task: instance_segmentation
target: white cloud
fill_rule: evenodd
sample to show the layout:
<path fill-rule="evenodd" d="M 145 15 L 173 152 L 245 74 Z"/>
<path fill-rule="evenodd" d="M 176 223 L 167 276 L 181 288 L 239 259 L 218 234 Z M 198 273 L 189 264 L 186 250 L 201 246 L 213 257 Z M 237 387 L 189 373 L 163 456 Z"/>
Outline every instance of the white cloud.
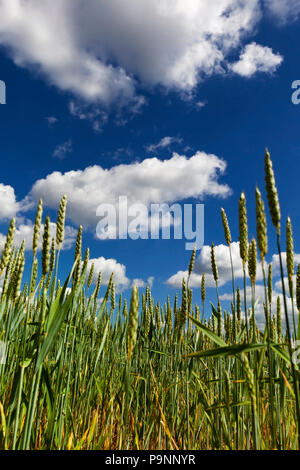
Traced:
<path fill-rule="evenodd" d="M 58 120 L 55 116 L 50 116 L 45 118 L 49 126 L 50 127 L 54 125 Z"/>
<path fill-rule="evenodd" d="M 211 265 L 211 246 L 204 245 L 196 259 L 194 269 L 189 282 L 190 287 L 200 288 L 201 284 L 202 274 L 205 273 L 206 277 L 206 287 L 214 287 L 215 283 L 212 272 Z M 215 254 L 219 277 L 218 283 L 220 287 L 224 285 L 232 279 L 229 249 L 227 245 L 221 244 L 215 246 Z M 233 242 L 231 245 L 233 266 L 235 279 L 243 278 L 243 269 L 242 262 L 240 258 L 239 246 L 239 242 Z M 172 287 L 181 288 L 183 278 L 187 279 L 188 275 L 188 271 L 178 271 L 165 282 Z M 257 281 L 262 279 L 261 263 L 257 261 Z M 248 275 L 247 265 L 246 267 L 246 274 Z"/>
<path fill-rule="evenodd" d="M 211 246 L 204 245 L 196 259 L 193 272 L 190 279 L 190 287 L 201 287 L 202 274 L 206 273 L 206 283 L 207 287 L 215 287 L 215 282 L 212 274 L 211 263 Z M 227 245 L 221 244 L 215 246 L 215 252 L 217 267 L 218 265 L 219 283 L 220 288 L 232 279 L 229 249 Z M 231 245 L 233 266 L 235 279 L 243 279 L 243 269 L 242 262 L 240 258 L 239 247 L 239 242 L 233 242 Z M 274 254 L 271 260 L 273 277 L 275 280 L 275 287 L 276 291 L 281 291 L 281 280 L 277 280 L 280 274 L 279 256 Z M 168 285 L 178 288 L 181 287 L 183 278 L 187 279 L 188 275 L 188 270 L 180 270 L 166 281 Z M 261 261 L 257 260 L 257 281 L 263 280 Z M 300 260 L 300 254 L 294 253 L 295 273 Z M 282 252 L 282 257 L 284 273 L 286 273 L 286 253 Z M 266 263 L 265 268 L 266 274 L 268 269 L 268 265 Z M 288 294 L 288 284 L 285 278 L 287 292 Z M 246 264 L 246 273 L 248 277 L 248 269 Z M 231 294 L 227 294 L 229 295 L 231 300 Z"/>
<path fill-rule="evenodd" d="M 108 114 L 99 106 L 92 105 L 80 103 L 81 104 L 77 103 L 72 99 L 69 104 L 69 108 L 70 114 L 77 118 L 81 120 L 85 120 L 91 122 L 94 130 L 97 133 L 101 132 L 103 125 L 107 122 L 108 118 Z"/>
<path fill-rule="evenodd" d="M 106 62 L 104 50 L 102 60 L 98 60 L 97 56 L 103 46 L 97 47 L 98 36 L 89 37 L 90 27 L 95 28 L 96 24 L 92 19 L 94 12 L 101 14 L 102 7 L 97 8 L 97 2 L 89 2 L 88 8 L 79 0 L 63 0 L 57 3 L 50 0 L 45 0 L 41 2 L 34 0 L 23 1 L 19 0 L 3 0 L 0 5 L 0 35 L 1 43 L 7 46 L 16 64 L 20 66 L 34 67 L 41 71 L 48 79 L 62 90 L 69 91 L 88 101 L 99 100 L 106 103 L 124 95 L 128 100 L 134 96 L 134 82 L 121 67 L 114 67 Z M 98 25 L 99 30 L 104 30 L 101 21 Z M 92 20 L 93 25 L 89 24 Z"/>
<path fill-rule="evenodd" d="M 274 254 L 272 257 L 272 264 L 273 272 L 278 275 L 280 275 L 280 263 L 279 256 L 278 254 Z M 300 262 L 300 254 L 296 253 L 294 253 L 294 261 L 295 271 L 297 268 L 297 266 Z M 286 252 L 282 252 L 282 261 L 284 273 L 286 272 Z"/>
<path fill-rule="evenodd" d="M 126 275 L 126 269 L 125 265 L 119 263 L 114 259 L 107 259 L 103 257 L 98 258 L 90 259 L 88 265 L 88 273 L 93 263 L 94 265 L 94 269 L 92 281 L 95 284 L 97 281 L 100 271 L 101 273 L 101 283 L 106 286 L 107 286 L 112 273 L 114 273 L 114 281 L 118 291 L 120 291 L 129 287 L 130 287 L 130 281 Z"/>
<path fill-rule="evenodd" d="M 265 297 L 264 286 L 260 284 L 256 284 L 255 293 L 255 300 L 257 303 L 255 309 L 255 317 L 257 325 L 260 329 L 264 329 L 265 325 L 265 314 L 264 309 Z M 277 299 L 279 296 L 281 304 L 281 316 L 283 328 L 285 328 L 285 316 L 283 298 L 281 286 L 281 281 L 277 281 L 273 287 L 272 295 L 271 310 L 272 316 L 277 314 Z M 292 303 L 291 299 L 288 295 L 286 296 L 288 316 L 291 328 L 293 329 Z M 247 302 L 247 306 L 248 310 L 251 309 L 251 302 L 252 294 L 251 287 L 247 285 L 246 292 Z M 225 293 L 220 296 L 220 301 L 228 301 L 232 302 L 232 293 Z M 295 309 L 295 313 L 296 325 L 298 325 L 298 315 L 296 306 L 294 303 Z M 242 309 L 244 309 L 243 294 L 242 290 Z M 287 290 L 288 293 L 288 287 Z"/>
<path fill-rule="evenodd" d="M 19 204 L 16 200 L 15 192 L 13 187 L 0 183 L 0 202 L 1 200 L 0 209 L 0 219 L 9 219 L 15 216 L 19 209 Z"/>
<path fill-rule="evenodd" d="M 37 70 L 59 89 L 72 93 L 86 102 L 108 104 L 116 101 L 121 107 L 128 102 L 135 109 L 144 100 L 136 95 L 136 84 L 151 87 L 158 85 L 183 92 L 189 92 L 194 89 L 200 80 L 217 73 L 224 73 L 223 63 L 231 51 L 242 46 L 245 36 L 252 35 L 261 17 L 260 0 L 254 0 L 177 0 L 131 0 L 127 2 L 120 0 L 99 1 L 63 0 L 56 2 L 52 0 L 1 0 L 0 5 L 0 43 L 5 46 L 17 65 Z"/>
<path fill-rule="evenodd" d="M 143 279 L 137 278 L 132 281 L 132 286 L 135 286 L 139 288 L 144 288 L 148 286 L 148 287 L 152 288 L 153 284 L 155 278 L 152 276 L 145 281 Z"/>
<path fill-rule="evenodd" d="M 149 152 L 153 152 L 159 150 L 159 149 L 168 148 L 172 145 L 174 144 L 178 144 L 182 143 L 183 139 L 175 137 L 167 136 L 163 138 L 156 144 L 151 144 L 146 147 L 146 150 Z"/>
<path fill-rule="evenodd" d="M 195 103 L 196 108 L 200 109 L 204 108 L 207 104 L 207 101 L 200 101 L 202 100 L 198 101 Z"/>
<path fill-rule="evenodd" d="M 15 247 L 19 247 L 24 240 L 25 242 L 25 250 L 32 250 L 33 229 L 33 225 L 31 221 L 26 221 L 26 223 L 18 224 L 15 231 L 14 242 Z M 65 228 L 65 238 L 62 247 L 63 250 L 67 250 L 71 248 L 76 240 L 77 232 L 73 227 L 67 225 Z M 50 227 L 50 231 L 51 237 L 55 238 L 56 232 L 56 224 L 51 222 Z M 0 247 L 4 244 L 6 239 L 6 235 L 0 233 Z M 39 244 L 39 251 L 42 246 L 42 240 L 43 226 L 42 224 Z"/>
<path fill-rule="evenodd" d="M 67 154 L 72 152 L 72 143 L 71 139 L 70 139 L 65 142 L 57 146 L 54 151 L 52 156 L 54 157 L 52 158 L 57 158 L 61 160 L 65 158 L 66 158 Z"/>
<path fill-rule="evenodd" d="M 262 46 L 254 42 L 247 45 L 242 53 L 238 62 L 234 63 L 231 67 L 234 72 L 244 77 L 250 77 L 258 72 L 273 73 L 281 64 L 284 58 L 279 54 L 275 54 L 271 48 Z"/>
<path fill-rule="evenodd" d="M 300 0 L 264 0 L 265 7 L 270 14 L 275 17 L 278 22 L 278 19 L 280 23 L 285 23 L 289 21 L 296 21 L 300 14 Z"/>
<path fill-rule="evenodd" d="M 68 206 L 67 215 L 75 224 L 94 225 L 100 221 L 96 214 L 97 206 L 106 203 L 118 205 L 119 196 L 127 196 L 129 205 L 138 202 L 142 203 L 148 207 L 152 203 L 174 202 L 190 198 L 202 198 L 206 196 L 214 196 L 225 197 L 230 194 L 230 189 L 227 185 L 218 183 L 219 176 L 225 172 L 226 163 L 215 155 L 198 152 L 190 158 L 174 153 L 172 158 L 163 161 L 156 158 L 151 158 L 135 163 L 118 165 L 108 170 L 97 165 L 89 167 L 84 170 L 72 171 L 65 173 L 55 172 L 36 182 L 31 190 L 30 199 L 37 201 L 42 198 L 46 206 L 56 209 L 63 194 L 68 194 Z"/>
<path fill-rule="evenodd" d="M 190 278 L 189 287 L 199 289 L 201 286 L 202 274 L 205 273 L 206 287 L 215 287 L 215 283 L 213 277 L 211 267 L 211 246 L 204 246 L 196 259 L 194 271 Z M 216 260 L 219 274 L 219 287 L 224 286 L 231 281 L 231 269 L 228 245 L 215 245 Z M 285 319 L 281 279 L 278 278 L 280 274 L 279 267 L 279 256 L 275 254 L 272 257 L 273 287 L 272 296 L 272 315 L 276 314 L 277 310 L 277 297 L 279 296 L 281 300 L 281 313 L 283 328 L 285 324 Z M 257 261 L 257 273 L 255 291 L 255 300 L 258 301 L 255 311 L 255 316 L 258 327 L 263 329 L 265 324 L 265 316 L 263 304 L 265 300 L 265 290 L 264 285 L 259 283 L 263 280 L 261 262 Z M 232 242 L 232 255 L 235 280 L 243 279 L 243 273 L 242 264 L 239 254 L 239 242 Z M 187 281 L 188 275 L 188 270 L 180 270 L 167 280 L 166 284 L 174 288 L 181 289 L 183 277 Z M 291 328 L 293 324 L 292 311 L 292 302 L 289 296 L 288 279 L 284 277 L 285 283 L 288 314 Z M 248 280 L 246 289 L 247 299 L 247 308 L 251 310 L 251 301 L 252 291 Z M 224 301 L 232 302 L 232 291 L 226 291 L 220 295 L 220 301 Z M 295 268 L 300 261 L 300 254 L 294 254 Z M 282 253 L 284 270 L 286 271 L 286 253 Z M 298 316 L 297 309 L 295 306 L 296 326 L 298 323 Z M 296 275 L 294 275 L 293 279 L 295 292 Z M 242 308 L 244 308 L 243 299 L 243 290 L 242 293 Z M 246 275 L 248 276 L 248 269 L 246 265 Z M 268 271 L 268 266 L 266 265 L 264 270 Z M 235 283 L 237 288 L 238 282 Z"/>

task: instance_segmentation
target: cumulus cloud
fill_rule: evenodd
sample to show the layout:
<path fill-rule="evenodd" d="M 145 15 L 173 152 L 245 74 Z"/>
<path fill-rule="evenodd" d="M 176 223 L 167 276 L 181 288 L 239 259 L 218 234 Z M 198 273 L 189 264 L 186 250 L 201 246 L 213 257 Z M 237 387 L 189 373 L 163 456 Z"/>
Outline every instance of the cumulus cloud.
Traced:
<path fill-rule="evenodd" d="M 225 184 L 218 183 L 219 177 L 225 172 L 226 162 L 214 155 L 198 152 L 190 158 L 174 153 L 172 158 L 165 160 L 154 158 L 146 159 L 140 162 L 115 166 L 110 169 L 105 169 L 97 165 L 89 167 L 84 170 L 70 171 L 65 173 L 55 172 L 40 180 L 35 183 L 30 193 L 30 199 L 36 201 L 42 198 L 46 206 L 56 209 L 63 194 L 68 194 L 68 217 L 76 224 L 93 225 L 100 221 L 96 214 L 98 204 L 110 204 L 118 206 L 120 196 L 127 196 L 128 205 L 139 202 L 148 207 L 152 203 L 159 203 L 179 201 L 188 198 L 202 198 L 206 196 L 214 196 L 225 197 L 230 194 L 230 188 Z"/>
<path fill-rule="evenodd" d="M 15 192 L 13 187 L 0 183 L 0 198 L 1 202 L 0 207 L 0 219 L 9 219 L 15 216 L 18 211 L 20 207 L 18 201 L 17 203 Z"/>
<path fill-rule="evenodd" d="M 121 106 L 129 102 L 134 110 L 145 101 L 136 94 L 137 84 L 150 88 L 157 85 L 187 93 L 194 89 L 200 81 L 212 75 L 225 72 L 227 58 L 231 51 L 241 47 L 246 37 L 252 35 L 261 17 L 261 0 L 167 0 L 131 0 L 127 2 L 120 0 L 101 1 L 63 0 L 56 2 L 49 0 L 1 0 L 0 5 L 0 43 L 4 46 L 17 65 L 37 70 L 60 89 L 71 93 L 88 103 L 97 102 L 107 105 L 116 102 Z"/>
<path fill-rule="evenodd" d="M 15 247 L 19 247 L 24 240 L 25 242 L 25 250 L 32 250 L 33 229 L 34 227 L 31 221 L 26 221 L 26 223 L 18 224 L 15 231 L 14 242 Z M 73 227 L 67 225 L 65 228 L 65 238 L 62 247 L 63 250 L 67 250 L 71 248 L 76 240 L 77 232 Z M 56 224 L 51 222 L 50 227 L 50 231 L 51 237 L 55 238 L 56 232 Z M 0 233 L 0 244 L 2 247 L 6 239 L 6 235 Z M 41 234 L 39 244 L 39 251 L 42 247 L 42 243 L 43 223 L 41 229 Z"/>
<path fill-rule="evenodd" d="M 33 0 L 24 1 L 20 0 L 3 0 L 0 4 L 0 40 L 3 45 L 7 46 L 16 64 L 24 67 L 34 67 L 43 73 L 48 79 L 62 90 L 69 91 L 88 101 L 98 100 L 107 103 L 124 95 L 128 100 L 134 96 L 134 83 L 132 78 L 128 76 L 122 67 L 115 67 L 106 62 L 105 51 L 101 54 L 102 60 L 97 60 L 97 54 L 102 48 L 101 44 L 97 48 L 97 36 L 89 37 L 90 25 L 94 30 L 97 19 L 92 20 L 94 12 L 98 14 L 98 20 L 102 9 L 98 2 L 91 1 L 88 7 L 79 0 L 63 0 L 55 4 L 50 0 L 39 1 Z M 103 30 L 103 26 L 98 23 L 97 30 Z"/>
<path fill-rule="evenodd" d="M 202 247 L 202 248 L 195 262 L 194 272 L 192 273 L 189 284 L 192 287 L 196 288 L 201 287 L 202 274 L 205 273 L 206 277 L 206 283 L 207 287 L 214 287 L 215 283 L 212 272 L 211 265 L 211 247 L 206 245 Z M 216 262 L 218 267 L 219 279 L 218 283 L 220 287 L 224 285 L 232 279 L 229 249 L 227 245 L 221 244 L 215 246 L 215 250 Z M 239 246 L 239 242 L 233 242 L 231 245 L 234 274 L 236 279 L 243 278 L 243 269 L 242 262 L 240 258 Z M 178 271 L 165 282 L 172 287 L 178 288 L 181 287 L 183 278 L 187 279 L 188 273 L 187 271 Z M 257 261 L 257 279 L 260 280 L 262 279 L 261 263 Z"/>
<path fill-rule="evenodd" d="M 125 265 L 119 263 L 114 259 L 107 259 L 103 257 L 98 258 L 90 259 L 88 263 L 88 273 L 93 263 L 94 265 L 94 270 L 93 274 L 92 283 L 96 283 L 100 272 L 101 274 L 101 283 L 106 286 L 107 286 L 112 273 L 114 273 L 114 281 L 118 291 L 128 288 L 130 285 L 130 281 L 126 275 L 126 269 Z"/>
<path fill-rule="evenodd" d="M 174 144 L 178 144 L 182 143 L 183 140 L 181 138 L 175 137 L 167 136 L 163 138 L 156 144 L 151 144 L 146 147 L 146 149 L 148 152 L 152 152 L 156 151 L 160 149 L 168 148 L 172 145 Z"/>
<path fill-rule="evenodd" d="M 275 17 L 278 22 L 278 19 L 280 23 L 284 23 L 297 20 L 300 14 L 300 0 L 264 0 L 264 4 L 266 9 L 271 15 Z"/>
<path fill-rule="evenodd" d="M 254 42 L 247 45 L 244 50 L 240 56 L 239 60 L 231 66 L 232 69 L 235 73 L 244 77 L 250 77 L 258 72 L 273 73 L 281 64 L 284 58 L 279 54 L 275 54 L 270 47 L 264 47 Z"/>

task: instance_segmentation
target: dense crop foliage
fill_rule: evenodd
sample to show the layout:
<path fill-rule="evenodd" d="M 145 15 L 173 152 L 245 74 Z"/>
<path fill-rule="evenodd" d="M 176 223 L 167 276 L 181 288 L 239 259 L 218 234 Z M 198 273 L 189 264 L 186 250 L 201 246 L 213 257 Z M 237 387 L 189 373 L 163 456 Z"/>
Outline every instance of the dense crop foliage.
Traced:
<path fill-rule="evenodd" d="M 63 198 L 58 212 L 56 240 L 50 238 L 50 219 L 46 218 L 41 235 L 43 209 L 41 200 L 38 206 L 33 237 L 33 257 L 29 285 L 22 281 L 25 261 L 24 246 L 14 249 L 15 221 L 11 221 L 0 261 L 2 288 L 0 308 L 0 341 L 7 346 L 6 359 L 0 367 L 0 449 L 299 449 L 299 367 L 293 359 L 295 340 L 300 338 L 298 322 L 300 303 L 300 267 L 296 275 L 296 287 L 293 282 L 295 273 L 292 225 L 289 218 L 286 225 L 287 281 L 285 285 L 280 242 L 281 215 L 271 159 L 267 151 L 265 159 L 266 193 L 280 257 L 283 297 L 278 299 L 276 312 L 272 310 L 272 266 L 265 263 L 268 247 L 265 207 L 260 191 L 256 190 L 257 237 L 249 242 L 246 199 L 243 193 L 239 201 L 240 254 L 244 270 L 245 291 L 236 288 L 233 268 L 231 311 L 224 310 L 219 299 L 218 286 L 219 276 L 214 244 L 211 248 L 211 264 L 217 292 L 217 303 L 213 306 L 206 297 L 205 274 L 202 278 L 200 306 L 194 304 L 189 284 L 195 261 L 195 250 L 191 258 L 187 279 L 183 279 L 181 298 L 167 299 L 163 305 L 154 301 L 149 287 L 142 293 L 133 286 L 130 305 L 120 296 L 116 299 L 113 275 L 105 288 L 101 286 L 101 274 L 95 287 L 91 287 L 93 266 L 88 268 L 89 251 L 82 256 L 82 226 L 78 230 L 74 266 L 63 285 L 58 279 L 59 254 L 63 242 L 67 199 Z M 261 258 L 265 288 L 263 303 L 265 315 L 265 329 L 258 329 L 255 319 L 256 308 L 255 291 L 257 272 L 257 255 Z M 226 214 L 222 209 L 221 218 L 231 260 L 231 234 Z M 293 313 L 289 315 L 286 288 L 293 302 Z M 246 293 L 247 277 L 251 283 L 252 295 L 248 300 Z M 40 237 L 42 237 L 41 264 L 37 257 Z M 286 321 L 281 324 L 281 310 Z"/>

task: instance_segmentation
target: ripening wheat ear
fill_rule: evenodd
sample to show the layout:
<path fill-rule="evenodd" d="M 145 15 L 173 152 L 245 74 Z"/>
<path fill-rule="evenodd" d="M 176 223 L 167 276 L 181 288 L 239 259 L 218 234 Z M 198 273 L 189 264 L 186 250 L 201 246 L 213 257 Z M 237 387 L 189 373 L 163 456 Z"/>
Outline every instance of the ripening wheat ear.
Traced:
<path fill-rule="evenodd" d="M 94 270 L 94 262 L 91 266 L 88 279 L 87 283 L 87 287 L 90 288 L 92 282 Z"/>
<path fill-rule="evenodd" d="M 273 285 L 272 267 L 272 263 L 270 263 L 268 267 L 268 276 L 267 285 L 268 301 L 271 306 L 272 301 Z"/>
<path fill-rule="evenodd" d="M 256 213 L 257 235 L 257 240 L 263 266 L 264 266 L 264 262 L 268 249 L 267 226 L 265 210 L 263 201 L 260 192 L 258 188 L 256 188 Z"/>
<path fill-rule="evenodd" d="M 242 260 L 243 267 L 244 281 L 244 308 L 245 314 L 246 330 L 247 342 L 249 342 L 248 320 L 247 316 L 248 316 L 247 302 L 246 285 L 246 273 L 245 269 L 246 263 L 248 259 L 248 225 L 247 216 L 246 201 L 245 194 L 242 192 L 239 201 L 239 242 L 240 256 Z"/>
<path fill-rule="evenodd" d="M 241 299 L 240 290 L 238 286 L 237 291 L 236 302 L 237 306 L 236 304 L 237 317 L 238 323 L 239 325 L 241 321 L 241 310 L 242 308 L 241 303 Z"/>
<path fill-rule="evenodd" d="M 128 314 L 127 305 L 127 301 L 125 298 L 124 302 L 123 311 L 122 313 L 125 318 L 127 318 Z"/>
<path fill-rule="evenodd" d="M 225 210 L 222 207 L 221 210 L 222 221 L 224 232 L 226 242 L 229 247 L 232 241 L 231 234 L 227 217 Z"/>
<path fill-rule="evenodd" d="M 212 242 L 211 249 L 211 266 L 214 279 L 215 283 L 218 284 L 218 277 L 219 279 L 218 273 L 218 269 L 216 261 L 215 250 L 214 242 L 213 244 Z"/>
<path fill-rule="evenodd" d="M 190 277 L 193 271 L 194 265 L 196 254 L 196 246 L 194 246 L 190 261 L 189 265 L 188 276 L 188 282 L 189 284 Z"/>
<path fill-rule="evenodd" d="M 288 216 L 286 227 L 286 256 L 287 270 L 289 286 L 289 289 L 291 297 L 293 297 L 293 286 L 294 264 L 294 249 L 293 236 L 291 220 Z"/>
<path fill-rule="evenodd" d="M 25 247 L 25 242 L 23 241 L 19 252 L 18 261 L 16 267 L 14 279 L 14 283 L 12 295 L 13 300 L 15 300 L 18 298 L 21 285 L 22 279 L 25 263 L 25 257 L 24 253 Z"/>
<path fill-rule="evenodd" d="M 82 275 L 83 274 L 86 269 L 87 271 L 88 261 L 89 263 L 90 252 L 89 248 L 86 248 L 84 259 L 82 265 L 82 267 L 80 275 Z"/>
<path fill-rule="evenodd" d="M 80 225 L 78 231 L 76 241 L 74 258 L 74 262 L 76 262 L 76 266 L 74 270 L 73 277 L 73 282 L 76 287 L 78 283 L 80 278 L 81 270 L 82 247 L 82 225 Z"/>
<path fill-rule="evenodd" d="M 300 263 L 299 263 L 297 268 L 296 281 L 296 301 L 297 307 L 299 314 L 299 324 L 300 322 Z"/>
<path fill-rule="evenodd" d="M 288 216 L 286 226 L 286 259 L 289 291 L 292 302 L 292 312 L 294 332 L 296 336 L 296 323 L 294 307 L 294 286 L 293 282 L 294 270 L 294 250 L 293 233 L 291 220 Z"/>
<path fill-rule="evenodd" d="M 248 258 L 248 228 L 247 217 L 246 200 L 245 195 L 243 192 L 240 197 L 239 204 L 239 229 L 240 255 L 242 260 L 244 268 Z"/>
<path fill-rule="evenodd" d="M 138 324 L 139 314 L 139 308 L 138 310 L 139 300 L 138 289 L 135 285 L 132 289 L 131 302 L 130 306 L 129 319 L 127 333 L 127 357 L 130 362 L 132 357 L 134 347 L 136 342 Z"/>
<path fill-rule="evenodd" d="M 10 223 L 6 240 L 2 253 L 0 264 L 0 277 L 8 263 L 10 258 L 12 245 L 14 240 L 15 228 L 15 219 L 13 218 Z"/>
<path fill-rule="evenodd" d="M 272 222 L 276 229 L 278 235 L 280 232 L 280 224 L 281 216 L 279 200 L 278 195 L 272 163 L 269 151 L 266 149 L 265 160 L 265 175 L 266 189 L 268 201 Z"/>
<path fill-rule="evenodd" d="M 94 296 L 94 311 L 97 305 L 97 299 L 100 289 L 102 276 L 101 272 L 99 272 L 96 285 L 93 296 Z"/>
<path fill-rule="evenodd" d="M 281 311 L 281 303 L 280 296 L 278 296 L 277 299 L 277 335 L 278 342 L 281 342 L 282 328 Z"/>
<path fill-rule="evenodd" d="M 201 299 L 203 304 L 205 303 L 206 295 L 205 278 L 205 273 L 202 274 L 201 283 Z"/>
<path fill-rule="evenodd" d="M 44 277 L 46 276 L 49 270 L 50 266 L 50 218 L 48 215 L 45 220 L 43 237 L 42 252 L 42 273 Z"/>
<path fill-rule="evenodd" d="M 64 231 L 65 221 L 66 211 L 67 201 L 67 197 L 68 196 L 64 195 L 61 200 L 59 209 L 58 214 L 56 226 L 56 243 L 58 247 L 59 251 L 64 240 Z"/>
<path fill-rule="evenodd" d="M 251 282 L 252 286 L 255 285 L 256 277 L 256 271 L 257 257 L 257 253 L 256 240 L 253 238 L 249 245 L 248 263 L 248 267 L 249 275 Z"/>
<path fill-rule="evenodd" d="M 114 282 L 112 282 L 111 289 L 111 307 L 112 311 L 114 311 L 116 306 L 115 290 L 115 286 Z"/>
<path fill-rule="evenodd" d="M 37 276 L 38 272 L 38 261 L 36 257 L 33 262 L 32 274 L 31 279 L 29 290 L 29 294 L 30 298 L 33 296 L 36 285 Z"/>
<path fill-rule="evenodd" d="M 183 277 L 182 284 L 182 303 L 181 307 L 180 312 L 177 316 L 177 321 L 176 325 L 178 329 L 178 334 L 180 334 L 183 327 L 184 327 L 186 320 L 186 316 L 188 312 L 188 291 L 186 285 L 185 279 Z"/>
<path fill-rule="evenodd" d="M 36 256 L 39 244 L 40 231 L 41 227 L 42 218 L 43 210 L 43 202 L 40 198 L 39 203 L 37 209 L 34 227 L 33 232 L 33 245 L 32 243 L 33 254 L 34 258 Z"/>
<path fill-rule="evenodd" d="M 51 246 L 50 257 L 50 272 L 52 273 L 54 271 L 55 263 L 56 252 L 55 251 L 55 241 L 53 237 L 52 238 Z"/>

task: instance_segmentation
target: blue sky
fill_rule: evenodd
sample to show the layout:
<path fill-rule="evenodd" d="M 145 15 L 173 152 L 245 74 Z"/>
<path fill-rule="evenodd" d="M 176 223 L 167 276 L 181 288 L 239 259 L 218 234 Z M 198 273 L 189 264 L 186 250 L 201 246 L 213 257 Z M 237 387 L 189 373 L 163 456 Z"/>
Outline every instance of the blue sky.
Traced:
<path fill-rule="evenodd" d="M 122 1 L 101 2 L 61 1 L 59 7 L 51 2 L 5 0 L 0 3 L 0 79 L 6 83 L 6 104 L 0 106 L 1 146 L 0 211 L 0 231 L 5 234 L 9 217 L 16 216 L 19 229 L 18 240 L 29 237 L 37 199 L 43 196 L 46 214 L 55 222 L 59 198 L 65 191 L 68 196 L 68 243 L 62 255 L 62 277 L 66 274 L 73 257 L 72 244 L 81 219 L 84 226 L 84 245 L 89 246 L 97 267 L 107 272 L 113 268 L 125 296 L 134 279 L 145 285 L 151 283 L 154 296 L 162 299 L 179 289 L 182 271 L 186 270 L 191 253 L 185 250 L 185 240 L 96 240 L 95 233 L 97 221 L 95 209 L 102 202 L 115 202 L 117 195 L 128 195 L 131 202 L 141 201 L 149 204 L 154 193 L 157 202 L 205 203 L 205 246 L 215 242 L 220 268 L 221 294 L 229 292 L 227 261 L 220 216 L 220 207 L 225 207 L 235 242 L 238 238 L 237 211 L 240 192 L 246 192 L 249 217 L 249 237 L 255 236 L 254 188 L 256 184 L 264 191 L 263 159 L 265 146 L 270 149 L 277 177 L 283 220 L 289 215 L 293 223 L 296 251 L 300 249 L 298 241 L 300 227 L 298 221 L 299 200 L 300 106 L 292 103 L 292 81 L 300 79 L 299 40 L 300 0 L 246 1 L 226 0 L 210 1 L 130 1 L 126 12 Z M 198 288 L 201 271 L 210 272 L 207 247 L 200 253 L 193 285 Z M 272 260 L 276 246 L 270 241 L 268 260 Z M 239 279 L 238 248 L 236 244 L 237 265 L 236 274 Z M 27 258 L 31 257 L 29 240 Z M 269 234 L 275 234 L 269 223 Z M 199 293 L 196 289 L 195 298 L 199 301 Z"/>

